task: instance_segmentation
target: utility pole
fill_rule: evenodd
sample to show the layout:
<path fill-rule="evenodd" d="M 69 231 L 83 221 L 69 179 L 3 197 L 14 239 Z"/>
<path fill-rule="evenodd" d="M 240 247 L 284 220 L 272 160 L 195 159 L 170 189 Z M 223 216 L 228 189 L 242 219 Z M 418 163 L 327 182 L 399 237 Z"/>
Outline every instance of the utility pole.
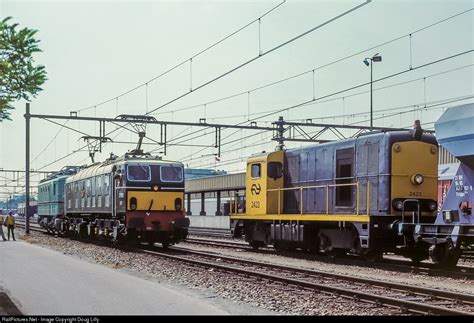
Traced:
<path fill-rule="evenodd" d="M 370 113 L 370 131 L 374 130 L 373 129 L 373 63 L 382 61 L 382 57 L 377 53 L 370 58 L 365 58 L 363 62 L 368 67 L 370 63 Z"/>
<path fill-rule="evenodd" d="M 25 157 L 26 161 L 25 168 L 26 174 L 25 183 L 26 189 L 25 210 L 25 216 L 26 220 L 25 229 L 26 234 L 29 234 L 29 220 L 30 216 L 29 212 L 30 190 L 30 117 L 30 103 L 26 103 L 26 112 L 24 116 L 25 117 L 26 133 L 26 155 Z"/>
<path fill-rule="evenodd" d="M 373 131 L 373 60 L 372 59 L 370 66 L 371 70 L 370 91 L 370 131 Z"/>

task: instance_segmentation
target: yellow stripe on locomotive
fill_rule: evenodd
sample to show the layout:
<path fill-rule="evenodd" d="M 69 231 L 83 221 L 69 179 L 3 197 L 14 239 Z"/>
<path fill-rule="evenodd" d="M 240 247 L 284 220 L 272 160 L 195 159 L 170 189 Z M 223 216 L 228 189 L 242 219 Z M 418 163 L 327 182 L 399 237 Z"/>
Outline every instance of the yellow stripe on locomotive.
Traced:
<path fill-rule="evenodd" d="M 127 211 L 181 211 L 183 208 L 184 192 L 162 191 L 157 191 L 129 190 L 127 193 Z"/>

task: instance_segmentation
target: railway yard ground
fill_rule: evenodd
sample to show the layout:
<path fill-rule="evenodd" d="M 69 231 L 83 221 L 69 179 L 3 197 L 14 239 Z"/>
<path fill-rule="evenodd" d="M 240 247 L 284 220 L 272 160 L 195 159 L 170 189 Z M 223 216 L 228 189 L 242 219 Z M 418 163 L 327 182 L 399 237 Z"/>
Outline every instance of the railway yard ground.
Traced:
<path fill-rule="evenodd" d="M 125 251 L 106 246 L 60 238 L 33 231 L 27 237 L 22 229 L 17 229 L 20 243 L 6 242 L 0 250 L 2 254 L 2 273 L 8 272 L 8 285 L 4 273 L 0 283 L 21 311 L 26 314 L 56 313 L 71 314 L 89 313 L 104 314 L 135 313 L 139 314 L 168 313 L 178 314 L 327 315 L 397 315 L 474 313 L 474 280 L 468 275 L 431 274 L 417 271 L 402 271 L 395 267 L 362 266 L 352 262 L 335 262 L 323 257 L 278 254 L 265 250 L 256 252 L 244 247 L 238 248 L 207 245 L 190 241 L 181 243 L 164 252 L 159 246 L 135 251 Z M 366 279 L 388 283 L 401 284 L 412 288 L 408 293 L 398 287 L 372 286 Z M 102 305 L 101 298 L 105 294 L 116 301 Z M 278 266 L 295 268 L 295 272 L 278 272 Z M 65 280 L 61 275 L 66 272 L 78 278 L 73 281 Z M 336 292 L 322 287 L 323 283 L 337 289 Z M 447 295 L 435 296 L 433 291 L 444 291 Z M 403 305 L 398 304 L 389 297 L 399 298 Z M 467 301 L 452 295 L 467 295 Z M 435 312 L 441 308 L 446 308 L 446 312 Z M 39 277 L 36 272 L 48 272 Z M 123 284 L 111 284 L 119 279 Z M 428 296 L 424 295 L 423 288 L 428 290 Z M 374 295 L 382 298 L 371 298 L 366 295 Z M 54 267 L 63 269 L 59 272 L 54 271 Z M 38 257 L 37 261 L 31 261 L 32 257 Z M 355 295 L 347 292 L 355 289 Z M 46 266 L 42 270 L 36 266 Z M 200 237 L 192 236 L 196 241 Z"/>
<path fill-rule="evenodd" d="M 131 255 L 110 248 L 87 245 L 81 242 L 45 236 L 34 231 L 30 237 L 25 237 L 22 230 L 18 230 L 19 239 L 15 242 L 11 241 L 1 242 L 0 255 L 2 260 L 0 264 L 0 315 L 86 315 L 92 313 L 96 315 L 222 315 L 248 313 L 249 306 L 216 300 L 215 294 L 198 292 L 183 287 L 146 274 L 151 268 L 142 263 L 128 269 L 125 262 L 131 260 Z M 267 314 L 267 311 L 252 308 L 252 312 L 258 314 Z"/>

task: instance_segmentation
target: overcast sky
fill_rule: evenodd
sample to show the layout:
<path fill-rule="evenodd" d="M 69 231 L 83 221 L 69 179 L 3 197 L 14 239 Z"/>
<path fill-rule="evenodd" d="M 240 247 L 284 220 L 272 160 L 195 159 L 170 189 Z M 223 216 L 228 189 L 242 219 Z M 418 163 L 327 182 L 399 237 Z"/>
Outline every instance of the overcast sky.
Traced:
<path fill-rule="evenodd" d="M 425 67 L 419 66 L 473 49 L 473 10 L 413 34 L 411 40 L 409 36 L 322 68 L 318 68 L 334 61 L 408 34 L 473 7 L 473 1 L 375 1 L 357 10 L 259 59 L 213 83 L 153 113 L 158 120 L 198 122 L 199 118 L 206 118 L 208 122 L 235 124 L 263 115 L 265 111 L 284 109 L 308 100 L 328 95 L 370 81 L 370 68 L 361 63 L 364 58 L 379 52 L 384 61 L 374 64 L 374 79 L 407 70 L 412 64 L 413 70 L 374 84 L 374 126 L 406 127 L 419 117 L 426 128 L 430 128 L 446 107 L 469 102 L 460 98 L 474 95 L 472 52 Z M 36 29 L 42 51 L 35 60 L 46 67 L 48 78 L 41 93 L 31 103 L 32 113 L 66 115 L 78 109 L 81 116 L 101 116 L 114 117 L 118 114 L 143 114 L 188 91 L 190 87 L 190 63 L 116 100 L 118 95 L 146 82 L 252 21 L 277 5 L 280 1 L 20 1 L 0 0 L 0 17 L 10 16 L 21 25 Z M 358 5 L 364 1 L 288 1 L 261 19 L 260 50 L 264 52 Z M 245 158 L 255 152 L 273 150 L 276 144 L 270 140 L 271 134 L 247 131 L 223 130 L 223 152 L 220 163 L 214 159 L 217 149 L 170 145 L 166 159 L 182 161 L 192 167 L 223 169 L 229 171 L 242 171 Z M 31 168 L 53 170 L 68 165 L 90 163 L 87 150 L 71 153 L 84 145 L 80 133 L 64 129 L 44 120 L 34 119 L 31 126 Z M 304 120 L 311 117 L 315 122 L 369 124 L 370 94 L 367 86 L 325 98 L 332 100 L 289 110 L 258 119 L 258 125 L 269 125 L 281 115 L 288 120 Z M 255 23 L 222 43 L 192 60 L 192 84 L 194 88 L 259 54 L 259 25 Z M 0 122 L 0 169 L 24 169 L 25 141 L 24 114 L 26 102 L 16 102 L 12 121 Z M 119 155 L 135 147 L 137 135 L 125 130 L 118 130 L 109 135 L 116 143 L 104 145 L 103 154 L 96 154 L 96 160 L 102 161 L 112 152 Z M 312 72 L 282 83 L 216 103 L 204 104 L 221 98 L 253 89 L 315 68 L 314 93 Z M 188 145 L 214 145 L 214 133 L 209 130 L 173 142 Z M 98 125 L 70 120 L 66 125 L 91 135 L 98 135 Z M 195 127 L 171 127 L 168 132 L 169 140 L 200 129 Z M 148 127 L 147 135 L 159 141 L 159 127 Z M 145 145 L 145 151 L 163 151 L 158 145 Z M 4 179 L 0 177 L 0 197 L 5 190 L 1 189 Z M 57 162 L 52 162 L 68 154 L 72 155 Z M 116 126 L 108 125 L 107 131 L 115 130 Z M 93 107 L 110 98 L 109 103 Z M 434 105 L 448 100 L 456 102 Z M 303 145 L 299 143 L 287 145 L 291 147 Z M 426 105 L 428 109 L 414 111 Z"/>

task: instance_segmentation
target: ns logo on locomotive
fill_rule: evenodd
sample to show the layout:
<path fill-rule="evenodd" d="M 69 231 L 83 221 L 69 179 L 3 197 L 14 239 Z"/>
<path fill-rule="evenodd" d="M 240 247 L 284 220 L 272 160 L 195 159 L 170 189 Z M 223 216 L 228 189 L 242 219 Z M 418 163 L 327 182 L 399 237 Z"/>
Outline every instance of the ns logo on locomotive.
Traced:
<path fill-rule="evenodd" d="M 96 163 L 86 168 L 74 167 L 65 167 L 60 172 L 52 174 L 40 183 L 38 201 L 39 223 L 46 229 L 60 234 L 77 236 L 81 238 L 110 240 L 116 243 L 160 242 L 165 248 L 186 238 L 188 233 L 189 219 L 185 218 L 184 206 L 184 172 L 182 163 L 164 161 L 159 157 L 134 151 L 121 157 L 113 156 L 102 163 Z"/>
<path fill-rule="evenodd" d="M 455 265 L 463 251 L 467 253 L 472 247 L 474 235 L 471 213 L 473 195 L 472 189 L 461 199 L 458 189 L 452 188 L 439 216 L 437 212 L 437 184 L 438 144 L 434 135 L 417 131 L 407 131 L 373 132 L 350 139 L 256 155 L 248 159 L 246 173 L 246 212 L 231 214 L 232 226 L 242 230 L 246 240 L 255 248 L 272 244 L 278 250 L 301 248 L 306 250 L 323 251 L 332 256 L 353 253 L 372 259 L 380 258 L 386 252 L 400 254 L 418 262 L 431 256 L 432 260 L 443 265 Z M 474 121 L 474 104 L 455 114 L 469 118 L 470 126 L 453 129 L 441 143 L 456 156 L 461 156 L 448 145 L 467 150 L 462 141 L 465 137 L 456 137 L 455 130 L 472 132 Z M 470 133 L 470 152 L 462 151 L 468 156 L 461 160 L 464 183 L 474 182 L 472 159 L 474 155 L 474 134 Z M 454 196 L 459 198 L 454 202 L 450 202 Z M 455 225 L 462 220 L 463 226 Z"/>

